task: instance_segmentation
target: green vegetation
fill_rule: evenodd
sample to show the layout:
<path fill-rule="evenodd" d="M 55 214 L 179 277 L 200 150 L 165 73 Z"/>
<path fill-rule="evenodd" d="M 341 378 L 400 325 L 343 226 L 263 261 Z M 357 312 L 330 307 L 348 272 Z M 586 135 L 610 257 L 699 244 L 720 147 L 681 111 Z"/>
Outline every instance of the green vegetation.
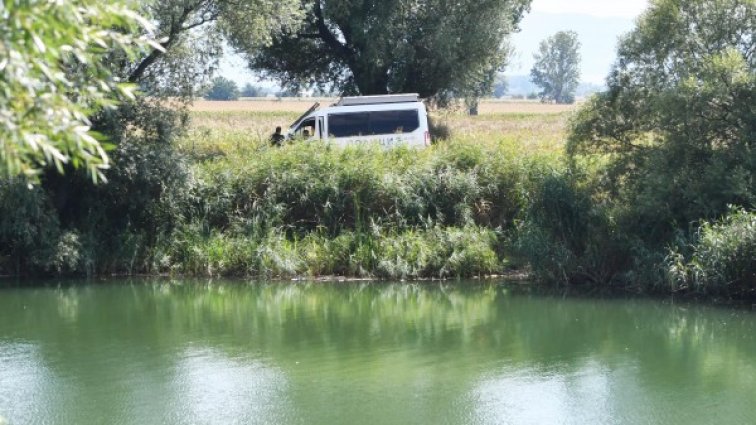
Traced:
<path fill-rule="evenodd" d="M 756 3 L 752 0 L 685 1 L 656 0 L 619 47 L 619 60 L 608 80 L 609 90 L 594 97 L 574 118 L 567 146 L 572 172 L 555 182 L 547 179 L 546 196 L 532 205 L 526 233 L 520 243 L 530 264 L 549 281 L 578 282 L 666 292 L 670 289 L 722 294 L 728 296 L 753 296 L 754 281 L 753 268 L 754 248 L 754 227 L 747 224 L 756 205 L 756 159 L 753 143 L 756 138 L 756 63 L 752 54 L 756 42 L 751 35 L 756 31 Z M 732 206 L 747 211 L 725 219 Z M 668 258 L 670 248 L 675 254 Z"/>
<path fill-rule="evenodd" d="M 141 89 L 152 97 L 189 100 L 198 95 L 197 90 L 206 86 L 223 53 L 224 39 L 231 34 L 238 43 L 252 49 L 270 43 L 273 35 L 286 31 L 295 31 L 302 14 L 300 0 L 165 0 L 155 1 L 139 0 L 143 15 L 156 25 L 155 38 L 160 40 L 160 45 L 121 65 L 119 71 L 124 80 L 139 85 Z"/>
<path fill-rule="evenodd" d="M 276 277 L 335 275 L 405 278 L 475 276 L 501 273 L 510 267 L 505 259 L 506 244 L 531 191 L 531 177 L 559 164 L 557 152 L 548 148 L 520 151 L 521 142 L 507 137 L 481 144 L 471 138 L 442 143 L 425 151 L 401 149 L 387 151 L 375 148 L 338 149 L 319 144 L 293 144 L 280 149 L 268 147 L 267 141 L 226 132 L 217 135 L 198 127 L 173 148 L 166 143 L 163 150 L 149 149 L 147 140 L 125 134 L 113 156 L 129 166 L 110 171 L 108 186 L 95 186 L 84 181 L 49 177 L 43 189 L 25 193 L 22 187 L 2 187 L 4 196 L 26 199 L 29 211 L 7 216 L 3 237 L 14 251 L 0 252 L 6 259 L 2 266 L 5 273 L 174 273 L 196 275 L 238 275 Z M 171 117 L 147 113 L 155 126 L 171 121 Z M 507 123 L 538 122 L 539 116 L 504 119 Z M 23 240 L 31 222 L 43 227 Z M 60 218 L 46 223 L 37 219 L 41 214 Z M 193 144 L 195 137 L 206 137 L 210 144 Z M 148 126 L 138 134 L 155 134 Z"/>
<path fill-rule="evenodd" d="M 504 66 L 509 55 L 508 36 L 517 30 L 519 22 L 529 9 L 531 0 L 432 0 L 419 2 L 412 0 L 393 0 L 388 2 L 329 0 L 306 0 L 302 2 L 305 14 L 298 31 L 283 32 L 274 36 L 272 43 L 260 49 L 231 34 L 231 43 L 246 55 L 251 69 L 258 70 L 280 81 L 286 86 L 297 88 L 301 86 L 336 87 L 340 92 L 357 94 L 418 93 L 425 98 L 455 94 L 459 97 L 474 96 L 482 84 L 490 91 L 495 72 Z"/>
<path fill-rule="evenodd" d="M 577 33 L 570 31 L 560 31 L 540 43 L 538 52 L 534 55 L 535 63 L 530 72 L 532 82 L 541 88 L 539 95 L 542 101 L 553 101 L 559 104 L 569 104 L 575 102 L 575 93 L 580 82 L 580 56 L 579 52 L 580 44 Z"/>
<path fill-rule="evenodd" d="M 756 69 L 753 52 L 756 16 L 754 0 L 657 0 L 619 46 L 619 59 L 608 80 L 608 90 L 591 98 L 575 116 L 513 114 L 464 117 L 449 111 L 434 113 L 435 146 L 425 150 L 354 148 L 341 149 L 322 144 L 291 144 L 280 149 L 268 147 L 267 137 L 272 128 L 295 119 L 297 113 L 193 113 L 170 107 L 170 100 L 190 98 L 194 84 L 170 86 L 169 80 L 197 83 L 192 70 L 206 69 L 208 55 L 186 57 L 194 29 L 214 21 L 213 34 L 230 34 L 247 49 L 270 42 L 270 49 L 280 48 L 302 12 L 290 2 L 255 1 L 231 10 L 225 2 L 181 3 L 177 0 L 146 9 L 165 35 L 162 49 L 147 53 L 113 75 L 137 83 L 151 95 L 90 116 L 93 129 L 109 138 L 113 168 L 95 165 L 110 183 L 96 186 L 84 171 L 68 166 L 65 176 L 48 168 L 38 176 L 39 186 L 29 189 L 29 179 L 0 179 L 0 274 L 61 274 L 160 273 L 281 277 L 328 274 L 393 278 L 442 278 L 498 274 L 513 268 L 529 271 L 535 279 L 550 284 L 658 292 L 681 291 L 737 297 L 755 297 L 753 212 L 755 207 Z M 282 20 L 261 21 L 250 27 L 242 26 L 244 7 L 282 13 Z M 475 94 L 494 83 L 495 69 L 482 67 L 480 75 L 462 78 Z M 519 19 L 525 3 L 506 3 L 506 8 Z M 167 71 L 180 64 L 194 64 L 177 75 Z M 328 69 L 344 77 L 346 68 L 333 67 L 329 58 Z M 355 73 L 352 88 L 362 89 Z"/>
<path fill-rule="evenodd" d="M 138 39 L 130 34 L 140 24 L 148 26 L 147 22 L 119 1 L 82 0 L 77 2 L 5 1 L 0 5 L 0 117 L 0 179 L 23 177 L 33 184 L 44 169 L 53 166 L 62 174 L 65 164 L 84 167 L 94 180 L 101 179 L 103 171 L 109 167 L 109 160 L 95 133 L 91 132 L 89 115 L 106 106 L 112 106 L 120 97 L 132 98 L 131 89 L 112 80 L 112 70 L 106 65 L 113 52 L 133 54 L 135 50 L 148 44 L 147 39 Z"/>
<path fill-rule="evenodd" d="M 732 293 L 744 295 L 752 295 L 756 289 L 756 227 L 756 213 L 742 210 L 734 210 L 716 223 L 704 223 L 699 230 L 692 245 L 685 247 L 689 253 L 685 255 L 680 248 L 671 253 L 667 259 L 670 282 L 674 290 L 692 288 L 709 293 Z"/>
<path fill-rule="evenodd" d="M 211 100 L 227 101 L 232 100 L 238 100 L 239 96 L 239 90 L 235 82 L 222 77 L 217 77 L 212 80 L 211 86 L 205 97 L 206 99 Z"/>

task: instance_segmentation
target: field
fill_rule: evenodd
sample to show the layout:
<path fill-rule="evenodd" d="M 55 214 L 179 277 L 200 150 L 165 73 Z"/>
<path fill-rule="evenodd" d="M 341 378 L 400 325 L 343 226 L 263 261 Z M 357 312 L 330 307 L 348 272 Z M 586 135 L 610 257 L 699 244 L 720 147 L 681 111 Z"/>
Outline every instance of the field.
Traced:
<path fill-rule="evenodd" d="M 286 128 L 316 101 L 326 105 L 332 103 L 335 99 L 322 99 L 305 98 L 276 101 L 264 99 L 232 101 L 196 101 L 192 108 L 192 125 L 189 135 L 181 141 L 180 147 L 184 152 L 213 156 L 247 152 L 249 148 L 257 148 L 264 144 L 277 125 Z M 430 115 L 434 125 L 443 129 L 453 140 L 478 142 L 507 140 L 515 143 L 525 150 L 559 150 L 564 142 L 568 120 L 577 106 L 545 104 L 534 102 L 495 101 L 489 100 L 481 103 L 479 116 L 469 116 L 459 109 L 432 111 Z"/>

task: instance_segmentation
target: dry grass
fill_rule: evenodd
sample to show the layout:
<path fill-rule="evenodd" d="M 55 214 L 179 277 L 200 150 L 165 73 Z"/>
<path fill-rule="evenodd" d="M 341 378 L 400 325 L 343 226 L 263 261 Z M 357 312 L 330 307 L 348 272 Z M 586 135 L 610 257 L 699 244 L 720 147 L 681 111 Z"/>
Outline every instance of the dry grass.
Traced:
<path fill-rule="evenodd" d="M 214 154 L 224 154 L 245 152 L 265 143 L 276 126 L 281 126 L 285 129 L 314 103 L 314 99 L 299 99 L 279 101 L 261 99 L 229 102 L 197 101 L 192 108 L 192 127 L 188 137 L 181 142 L 180 147 L 187 151 Z M 524 149 L 537 151 L 562 149 L 566 135 L 567 122 L 576 106 L 546 105 L 534 102 L 510 102 L 486 101 L 481 106 L 479 116 L 471 117 L 459 110 L 431 112 L 433 122 L 449 128 L 453 140 L 463 140 L 478 143 L 489 141 L 507 140 L 515 142 Z M 332 103 L 333 99 L 316 99 L 325 105 Z"/>

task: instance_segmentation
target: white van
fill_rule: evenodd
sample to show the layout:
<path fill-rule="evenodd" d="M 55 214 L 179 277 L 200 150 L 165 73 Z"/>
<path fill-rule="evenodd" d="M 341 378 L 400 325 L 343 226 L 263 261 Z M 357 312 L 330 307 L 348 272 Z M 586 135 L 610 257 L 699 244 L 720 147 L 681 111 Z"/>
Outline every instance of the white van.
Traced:
<path fill-rule="evenodd" d="M 320 109 L 320 104 L 317 103 L 293 124 L 288 131 L 287 139 L 310 140 L 324 140 L 342 146 L 377 143 L 384 147 L 406 146 L 413 147 L 425 147 L 430 145 L 430 137 L 426 107 L 417 94 L 397 94 L 393 95 L 345 97 L 332 106 Z"/>

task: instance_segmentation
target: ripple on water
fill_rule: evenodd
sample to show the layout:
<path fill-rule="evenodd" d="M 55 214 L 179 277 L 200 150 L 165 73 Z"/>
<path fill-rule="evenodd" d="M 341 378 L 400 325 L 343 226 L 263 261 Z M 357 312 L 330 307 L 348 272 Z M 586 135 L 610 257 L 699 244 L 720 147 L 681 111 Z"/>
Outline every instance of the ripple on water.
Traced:
<path fill-rule="evenodd" d="M 59 401 L 55 392 L 49 392 L 50 388 L 55 386 L 56 380 L 54 375 L 46 365 L 39 351 L 39 347 L 32 343 L 14 340 L 8 341 L 0 340 L 0 418 L 4 419 L 6 423 L 16 424 L 53 423 L 55 416 L 56 405 Z"/>

